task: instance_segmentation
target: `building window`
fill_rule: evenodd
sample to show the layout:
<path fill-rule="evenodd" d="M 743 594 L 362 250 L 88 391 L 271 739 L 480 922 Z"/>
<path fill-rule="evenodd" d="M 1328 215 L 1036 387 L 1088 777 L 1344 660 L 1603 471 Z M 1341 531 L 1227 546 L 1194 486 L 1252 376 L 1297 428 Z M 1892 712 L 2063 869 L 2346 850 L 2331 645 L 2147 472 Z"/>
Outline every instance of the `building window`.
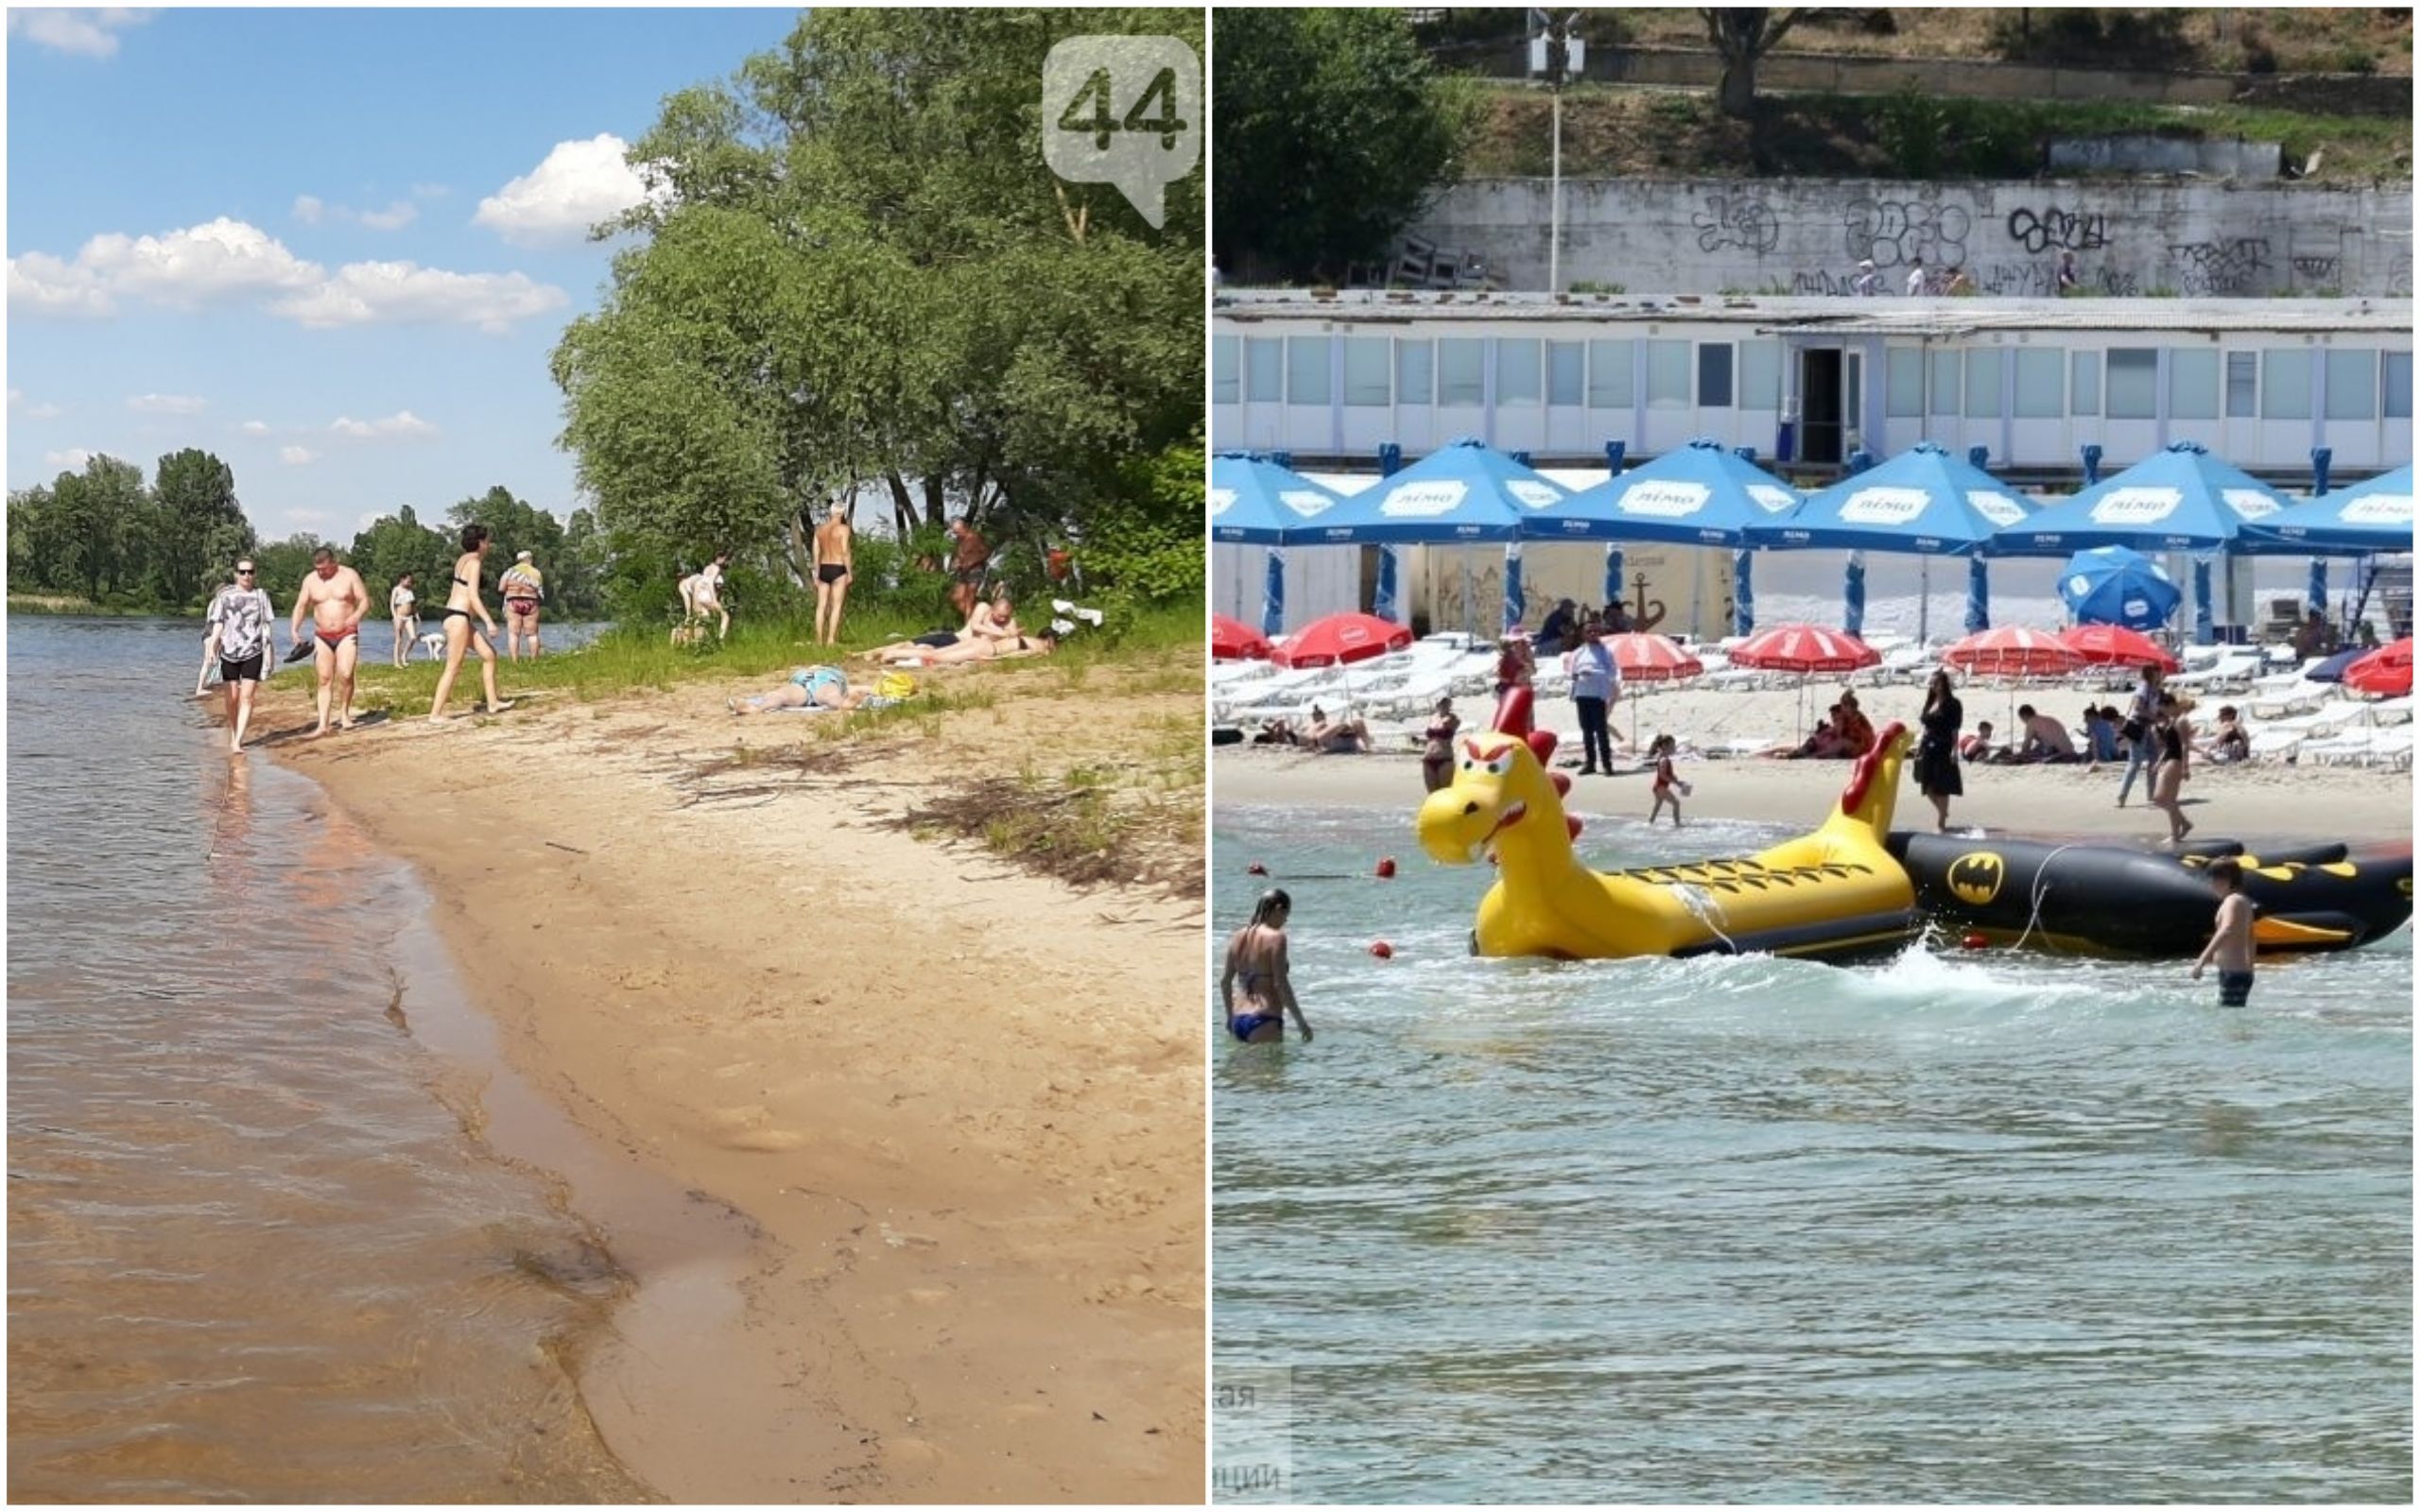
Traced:
<path fill-rule="evenodd" d="M 2157 352 L 2154 349 L 2111 349 L 2106 352 L 2105 416 L 2113 420 L 2150 420 L 2157 418 Z"/>
<path fill-rule="evenodd" d="M 1963 414 L 1968 418 L 1997 420 L 2002 416 L 2003 359 L 2001 350 L 1994 348 L 1970 351 L 1965 353 L 1965 403 Z"/>
<path fill-rule="evenodd" d="M 1247 370 L 1245 398 L 1248 403 L 1280 403 L 1283 397 L 1284 343 L 1281 337 L 1248 337 L 1246 341 Z"/>
<path fill-rule="evenodd" d="M 2384 419 L 2412 419 L 2412 353 L 2406 352 L 2387 352 L 2382 354 L 2381 386 L 2383 402 L 2382 412 Z"/>
<path fill-rule="evenodd" d="M 1288 404 L 1298 406 L 1324 406 L 1330 403 L 1330 343 L 1326 336 L 1288 337 Z"/>
<path fill-rule="evenodd" d="M 1586 350 L 1582 342 L 1548 342 L 1548 404 L 1557 406 L 1578 407 L 1583 403 Z"/>
<path fill-rule="evenodd" d="M 1890 418 L 1915 418 L 1923 415 L 1924 354 L 1920 349 L 1893 348 L 1886 351 L 1886 415 Z"/>
<path fill-rule="evenodd" d="M 2230 352 L 2225 356 L 2226 381 L 2226 416 L 2230 419 L 2252 418 L 2256 415 L 2257 353 L 2251 352 Z"/>
<path fill-rule="evenodd" d="M 2169 415 L 2172 420 L 2195 421 L 2218 419 L 2220 411 L 2220 352 L 2209 348 L 2170 349 L 2169 359 Z"/>
<path fill-rule="evenodd" d="M 2326 355 L 2325 377 L 2325 419 L 2332 421 L 2372 421 L 2377 418 L 2377 369 L 2374 349 L 2329 350 Z"/>
<path fill-rule="evenodd" d="M 1386 337 L 1348 337 L 1343 340 L 1344 382 L 1343 401 L 1346 405 L 1359 407 L 1384 407 L 1392 403 L 1390 383 L 1391 342 Z"/>
<path fill-rule="evenodd" d="M 1634 378 L 1635 346 L 1632 340 L 1591 340 L 1588 344 L 1588 405 L 1592 408 L 1630 408 L 1634 405 Z"/>
<path fill-rule="evenodd" d="M 2071 412 L 2079 416 L 2098 416 L 2100 411 L 2100 375 L 2101 354 L 2097 352 L 2076 352 L 2071 354 L 2070 365 Z"/>
<path fill-rule="evenodd" d="M 1235 404 L 1240 399 L 1238 338 L 1234 336 L 1216 336 L 1213 342 L 1212 366 L 1213 404 Z"/>
<path fill-rule="evenodd" d="M 1703 343 L 1697 348 L 1697 403 L 1700 408 L 1727 408 L 1732 406 L 1733 349 L 1730 343 Z"/>
<path fill-rule="evenodd" d="M 1484 402 L 1483 342 L 1476 338 L 1440 338 L 1437 343 L 1438 392 L 1437 404 L 1442 407 L 1479 407 Z"/>
<path fill-rule="evenodd" d="M 1433 344 L 1429 339 L 1397 338 L 1395 345 L 1396 388 L 1400 404 L 1429 406 L 1434 402 Z"/>
<path fill-rule="evenodd" d="M 2066 368 L 2065 354 L 2055 350 L 2025 349 L 2017 352 L 2014 414 L 2020 419 L 2059 419 L 2066 414 L 2064 387 Z"/>
<path fill-rule="evenodd" d="M 1777 412 L 1780 403 L 1781 367 L 1781 345 L 1775 341 L 1752 341 L 1740 343 L 1738 404 L 1740 408 Z"/>
<path fill-rule="evenodd" d="M 2260 410 L 2261 419 L 2307 421 L 2311 418 L 2311 386 L 2313 368 L 2309 350 L 2290 348 L 2264 350 L 2261 354 Z"/>
<path fill-rule="evenodd" d="M 1496 350 L 1496 380 L 1495 404 L 1500 406 L 1519 404 L 1535 404 L 1541 400 L 1541 342 L 1531 338 L 1506 338 L 1498 340 Z"/>
<path fill-rule="evenodd" d="M 1935 351 L 1930 353 L 1930 415 L 1937 417 L 1952 417 L 1960 414 L 1960 405 L 1962 363 L 1960 353 L 1950 351 Z"/>
<path fill-rule="evenodd" d="M 1647 343 L 1647 402 L 1649 409 L 1689 409 L 1691 391 L 1691 343 L 1685 340 L 1651 340 Z"/>

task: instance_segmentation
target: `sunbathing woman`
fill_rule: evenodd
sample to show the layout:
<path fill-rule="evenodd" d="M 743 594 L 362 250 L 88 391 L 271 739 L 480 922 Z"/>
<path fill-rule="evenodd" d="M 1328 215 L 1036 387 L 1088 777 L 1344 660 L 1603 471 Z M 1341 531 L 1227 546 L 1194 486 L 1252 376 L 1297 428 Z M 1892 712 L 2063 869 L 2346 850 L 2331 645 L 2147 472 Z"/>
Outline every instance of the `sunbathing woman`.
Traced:
<path fill-rule="evenodd" d="M 965 639 L 951 646 L 925 650 L 922 659 L 926 664 L 935 665 L 1013 659 L 1052 654 L 1056 648 L 1056 637 L 1049 635 L 1009 634 L 997 636 L 977 636 Z"/>
<path fill-rule="evenodd" d="M 858 708 L 871 695 L 871 690 L 851 690 L 844 669 L 827 664 L 797 668 L 786 682 L 769 692 L 745 699 L 728 700 L 727 707 L 734 715 L 749 715 L 787 709 L 815 708 L 844 710 Z"/>
<path fill-rule="evenodd" d="M 876 647 L 863 654 L 887 662 L 931 659 L 936 651 L 954 648 L 972 641 L 1021 636 L 1022 631 L 1015 622 L 1008 596 L 1003 593 L 991 601 L 979 601 L 975 605 L 965 625 L 958 631 L 937 631 L 909 640 Z"/>

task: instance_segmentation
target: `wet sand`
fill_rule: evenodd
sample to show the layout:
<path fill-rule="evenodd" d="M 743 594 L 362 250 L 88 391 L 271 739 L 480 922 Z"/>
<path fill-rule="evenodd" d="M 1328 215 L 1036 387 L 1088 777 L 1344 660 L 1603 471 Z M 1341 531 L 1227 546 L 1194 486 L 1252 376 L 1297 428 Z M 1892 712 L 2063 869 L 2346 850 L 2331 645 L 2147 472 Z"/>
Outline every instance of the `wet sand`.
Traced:
<path fill-rule="evenodd" d="M 562 694 L 440 728 L 408 718 L 274 751 L 320 782 L 383 847 L 413 863 L 436 898 L 436 923 L 511 1066 L 577 1132 L 508 1153 L 565 1171 L 578 1207 L 637 1282 L 606 1337 L 572 1366 L 605 1442 L 634 1474 L 673 1501 L 1199 1501 L 1203 1482 L 1202 1051 L 1195 1007 L 1203 963 L 1199 903 L 1132 889 L 1078 890 L 1022 872 L 972 846 L 920 839 L 879 821 L 980 771 L 1115 749 L 1132 719 L 1199 714 L 1198 693 L 1119 692 L 1105 669 L 1080 687 L 1048 669 L 981 668 L 997 703 L 885 733 L 876 758 L 823 774 L 732 772 L 700 786 L 697 768 L 734 750 L 815 742 L 816 714 L 731 720 L 716 685 L 584 705 Z M 272 702 L 264 728 L 293 724 L 299 702 Z M 667 1177 L 687 1202 L 660 1200 Z"/>

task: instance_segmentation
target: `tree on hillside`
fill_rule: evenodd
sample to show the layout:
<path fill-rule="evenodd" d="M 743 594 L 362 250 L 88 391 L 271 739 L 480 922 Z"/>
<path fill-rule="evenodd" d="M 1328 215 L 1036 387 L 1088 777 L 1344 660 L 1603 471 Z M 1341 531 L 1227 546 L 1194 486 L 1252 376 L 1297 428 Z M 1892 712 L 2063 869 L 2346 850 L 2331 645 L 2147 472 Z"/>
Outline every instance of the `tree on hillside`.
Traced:
<path fill-rule="evenodd" d="M 648 602 L 667 597 L 674 568 L 717 548 L 796 583 L 806 576 L 805 534 L 831 502 L 851 507 L 866 484 L 883 490 L 899 536 L 966 510 L 1002 534 L 1080 535 L 1089 510 L 1116 496 L 1119 465 L 1132 455 L 1181 444 L 1200 421 L 1201 208 L 1199 175 L 1169 186 L 1167 227 L 1155 232 L 1110 187 L 1061 183 L 1042 160 L 1043 107 L 1033 85 L 1055 41 L 1084 32 L 1177 33 L 1200 49 L 1198 11 L 959 9 L 813 11 L 779 50 L 749 59 L 734 83 L 683 91 L 629 153 L 659 192 L 621 220 L 645 240 L 617 257 L 603 307 L 568 327 L 552 362 L 566 401 L 564 436 L 614 557 L 616 592 Z"/>
<path fill-rule="evenodd" d="M 1378 260 L 1432 191 L 1450 180 L 1477 112 L 1471 96 L 1459 84 L 1435 77 L 1402 11 L 1391 9 L 1293 9 L 1253 7 L 1219 12 L 1214 156 L 1217 177 L 1216 248 L 1222 266 L 1244 277 L 1298 280 L 1337 277 L 1349 264 Z"/>
<path fill-rule="evenodd" d="M 213 455 L 190 448 L 160 457 L 153 485 L 154 514 L 149 566 L 162 603 L 188 605 L 229 577 L 236 557 L 253 548 L 255 537 L 236 497 L 233 469 Z"/>
<path fill-rule="evenodd" d="M 1700 8 L 1711 43 L 1724 62 L 1718 92 L 1719 107 L 1724 114 L 1742 120 L 1753 118 L 1756 93 L 1755 73 L 1757 64 L 1808 11 L 1804 8 L 1782 10 L 1738 8 Z"/>

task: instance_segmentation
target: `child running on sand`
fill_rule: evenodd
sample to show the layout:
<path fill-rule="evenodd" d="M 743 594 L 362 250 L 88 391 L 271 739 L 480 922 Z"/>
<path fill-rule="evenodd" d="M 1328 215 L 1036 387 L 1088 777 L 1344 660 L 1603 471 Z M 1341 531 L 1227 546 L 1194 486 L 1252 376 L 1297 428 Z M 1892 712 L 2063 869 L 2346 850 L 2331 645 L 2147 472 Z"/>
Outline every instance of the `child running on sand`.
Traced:
<path fill-rule="evenodd" d="M 2254 955 L 2252 936 L 2255 905 L 2240 890 L 2242 868 L 2234 858 L 2219 858 L 2206 867 L 2205 877 L 2221 897 L 2213 936 L 2190 971 L 2190 978 L 2199 981 L 2204 967 L 2215 961 L 2219 971 L 2221 1006 L 2245 1006 L 2254 980 Z"/>
<path fill-rule="evenodd" d="M 1691 785 L 1676 777 L 1673 763 L 1676 742 L 1671 734 L 1661 734 L 1651 744 L 1650 754 L 1654 758 L 1653 806 L 1649 819 L 1651 826 L 1668 802 L 1672 812 L 1674 827 L 1679 828 L 1683 823 L 1680 799 L 1692 793 Z"/>

